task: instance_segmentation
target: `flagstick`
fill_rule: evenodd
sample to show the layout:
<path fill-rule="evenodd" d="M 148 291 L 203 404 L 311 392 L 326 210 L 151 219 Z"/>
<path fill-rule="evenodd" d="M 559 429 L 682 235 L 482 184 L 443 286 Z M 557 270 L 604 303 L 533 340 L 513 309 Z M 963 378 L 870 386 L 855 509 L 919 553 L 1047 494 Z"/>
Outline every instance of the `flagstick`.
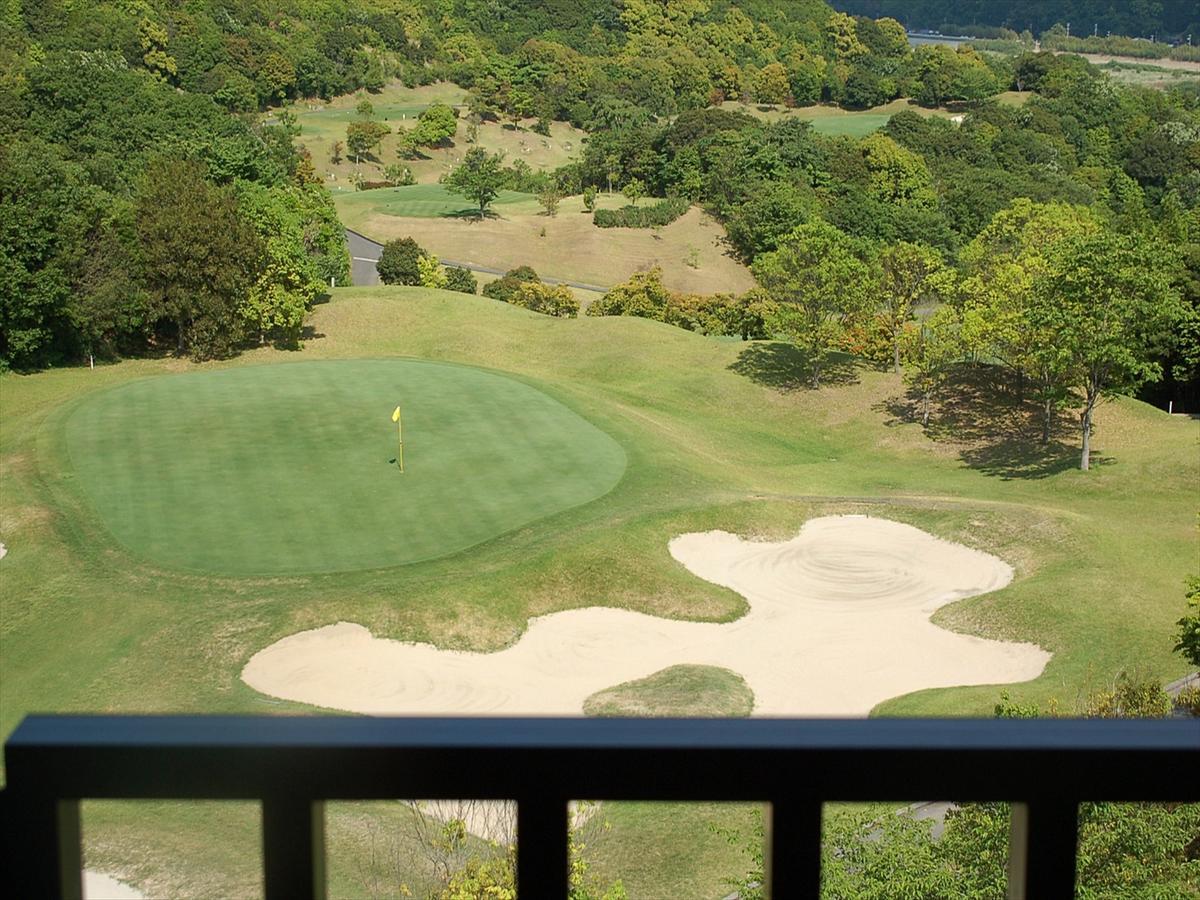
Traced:
<path fill-rule="evenodd" d="M 397 420 L 398 430 L 398 455 L 397 459 L 400 473 L 404 472 L 403 452 L 402 429 L 402 419 L 398 416 Z"/>

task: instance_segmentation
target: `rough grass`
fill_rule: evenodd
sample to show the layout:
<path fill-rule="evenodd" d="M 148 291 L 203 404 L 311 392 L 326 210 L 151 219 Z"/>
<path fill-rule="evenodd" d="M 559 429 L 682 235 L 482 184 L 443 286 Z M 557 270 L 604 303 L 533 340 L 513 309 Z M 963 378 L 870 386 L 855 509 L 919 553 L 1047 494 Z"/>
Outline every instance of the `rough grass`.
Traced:
<path fill-rule="evenodd" d="M 334 198 L 344 224 L 380 242 L 408 235 L 438 257 L 503 270 L 529 264 L 542 276 L 607 287 L 654 266 L 662 267 L 665 286 L 673 290 L 696 293 L 743 292 L 755 285 L 748 269 L 730 255 L 722 226 L 697 207 L 660 230 L 636 228 L 597 228 L 576 196 L 563 199 L 558 216 L 550 217 L 531 211 L 520 212 L 518 206 L 496 208 L 496 216 L 481 221 L 471 218 L 398 216 L 374 205 L 376 193 L 385 204 L 391 192 L 383 190 Z M 619 206 L 625 199 L 618 197 L 602 199 Z"/>
<path fill-rule="evenodd" d="M 366 180 L 381 180 L 386 166 L 397 162 L 410 167 L 418 183 L 433 183 L 460 163 L 463 155 L 472 145 L 467 142 L 467 121 L 460 117 L 457 133 L 444 147 L 422 148 L 418 159 L 398 158 L 395 135 L 399 130 L 412 128 L 421 112 L 435 101 L 458 105 L 465 102 L 466 91 L 452 84 L 442 82 L 411 89 L 396 81 L 374 95 L 363 92 L 334 98 L 328 102 L 299 101 L 288 107 L 296 116 L 301 130 L 296 140 L 310 151 L 314 166 L 331 190 L 353 192 L 350 176 L 358 170 Z M 521 159 L 534 169 L 554 169 L 580 156 L 586 133 L 563 122 L 552 122 L 549 137 L 529 130 L 535 120 L 529 119 L 515 126 L 511 123 L 485 122 L 478 125 L 478 144 L 490 153 L 504 153 L 509 164 Z M 363 97 L 371 101 L 376 118 L 393 131 L 370 155 L 358 161 L 343 152 L 341 162 L 333 164 L 330 151 L 337 140 L 345 144 L 346 126 L 356 118 L 355 107 Z"/>
<path fill-rule="evenodd" d="M 808 517 L 842 511 L 883 515 L 997 554 L 1014 565 L 1018 576 L 1008 589 L 943 607 L 937 620 L 966 632 L 1038 643 L 1055 654 L 1041 678 L 1005 688 L 1016 702 L 1068 701 L 1127 667 L 1170 681 L 1188 668 L 1171 650 L 1185 576 L 1196 571 L 1196 486 L 1200 481 L 1200 424 L 1126 399 L 1100 406 L 1094 446 L 1105 462 L 1088 474 L 1075 470 L 1073 437 L 1033 467 L 1036 446 L 982 430 L 970 448 L 932 439 L 903 413 L 903 385 L 893 376 L 844 363 L 835 384 L 815 392 L 804 389 L 799 360 L 772 344 L 716 341 L 644 319 L 551 319 L 478 297 L 404 288 L 345 289 L 313 312 L 311 337 L 299 353 L 259 348 L 236 360 L 201 365 L 165 358 L 0 378 L 0 538 L 11 551 L 0 563 L 0 732 L 7 734 L 27 711 L 297 713 L 311 710 L 260 696 L 239 682 L 249 656 L 285 635 L 342 620 L 358 622 L 379 635 L 476 650 L 504 646 L 521 634 L 530 615 L 600 604 L 699 620 L 730 620 L 744 609 L 740 596 L 689 575 L 668 553 L 667 542 L 681 532 L 719 528 L 765 539 L 791 536 Z M 616 440 L 629 460 L 623 480 L 602 498 L 518 528 L 456 555 L 382 570 L 253 578 L 203 575 L 148 565 L 125 550 L 81 500 L 52 421 L 69 403 L 90 403 L 102 390 L 142 379 L 306 360 L 397 357 L 450 361 L 499 370 L 533 383 Z M 168 809 L 154 819 L 120 809 L 93 821 L 88 840 L 104 843 L 106 867 L 115 872 L 179 871 L 178 884 L 203 884 L 209 870 L 244 873 L 252 823 L 228 841 Z M 658 878 L 694 879 L 694 831 L 674 840 L 675 819 L 655 824 L 668 842 L 658 851 L 641 841 L 613 853 L 611 872 L 623 878 L 656 857 Z M 984 686 L 920 692 L 882 704 L 877 714 L 989 715 L 1000 688 Z M 721 895 L 719 864 L 705 871 L 706 887 L 673 896 Z"/>
<path fill-rule="evenodd" d="M 639 717 L 744 717 L 750 715 L 754 702 L 753 693 L 739 674 L 720 667 L 700 665 L 676 665 L 664 669 L 645 678 L 631 681 L 597 692 L 585 701 L 583 710 L 586 715 L 600 717 L 634 716 Z"/>
<path fill-rule="evenodd" d="M 948 118 L 963 111 L 941 107 L 932 109 L 921 106 L 909 99 L 901 98 L 879 106 L 863 110 L 848 110 L 832 105 L 820 105 L 790 108 L 776 105 L 761 109 L 755 104 L 728 101 L 721 105 L 724 110 L 744 113 L 768 121 L 778 121 L 782 119 L 796 119 L 811 122 L 814 131 L 827 135 L 860 138 L 886 125 L 892 116 L 901 111 L 911 111 L 926 117 L 930 116 Z M 998 102 L 1008 105 L 1022 105 L 1031 94 L 1008 91 L 997 96 Z"/>

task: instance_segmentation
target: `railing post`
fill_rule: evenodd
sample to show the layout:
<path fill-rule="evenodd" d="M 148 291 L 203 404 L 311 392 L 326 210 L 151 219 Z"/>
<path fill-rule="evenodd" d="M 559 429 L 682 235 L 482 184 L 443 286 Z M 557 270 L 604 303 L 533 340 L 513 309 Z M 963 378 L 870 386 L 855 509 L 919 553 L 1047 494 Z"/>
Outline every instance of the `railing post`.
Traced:
<path fill-rule="evenodd" d="M 517 900 L 565 900 L 568 890 L 568 806 L 566 798 L 535 796 L 518 799 L 517 839 Z"/>
<path fill-rule="evenodd" d="M 1024 803 L 1013 803 L 1011 807 L 1007 900 L 1040 900 L 1044 898 L 1071 898 L 1075 891 L 1078 832 L 1077 801 L 1060 799 L 1050 800 L 1043 799 Z"/>
<path fill-rule="evenodd" d="M 32 795 L 10 788 L 4 791 L 3 806 L 6 845 L 5 888 L 9 896 L 30 897 L 53 897 L 65 900 L 79 900 L 82 896 L 82 871 L 80 804 L 77 799 L 58 800 L 50 796 Z"/>
<path fill-rule="evenodd" d="M 267 900 L 299 900 L 303 898 L 323 899 L 326 894 L 324 821 L 324 803 L 306 797 L 292 798 L 265 798 L 262 803 L 264 878 L 264 893 Z"/>
<path fill-rule="evenodd" d="M 822 802 L 796 799 L 770 802 L 765 812 L 764 833 L 764 871 L 768 896 L 778 898 L 793 897 L 819 897 L 821 880 L 821 846 Z"/>

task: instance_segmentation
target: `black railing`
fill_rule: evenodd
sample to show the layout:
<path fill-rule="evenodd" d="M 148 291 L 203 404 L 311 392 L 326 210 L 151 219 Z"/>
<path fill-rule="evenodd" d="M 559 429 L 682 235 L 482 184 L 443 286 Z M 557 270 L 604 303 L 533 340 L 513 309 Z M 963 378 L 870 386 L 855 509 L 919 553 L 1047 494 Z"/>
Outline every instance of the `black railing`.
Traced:
<path fill-rule="evenodd" d="M 763 801 L 771 803 L 766 856 L 769 886 L 776 898 L 815 897 L 819 892 L 821 805 L 830 801 L 895 801 L 934 797 L 1015 802 L 1010 843 L 1009 897 L 1072 897 L 1075 880 L 1078 803 L 1088 801 L 1200 801 L 1200 721 L 1052 720 L 647 720 L 643 719 L 28 716 L 5 746 L 8 897 L 74 897 L 81 895 L 80 799 L 256 799 L 262 802 L 264 887 L 268 899 L 324 896 L 324 801 L 396 798 L 516 800 L 518 887 L 520 898 L 564 898 L 567 888 L 567 821 L 569 800 Z"/>

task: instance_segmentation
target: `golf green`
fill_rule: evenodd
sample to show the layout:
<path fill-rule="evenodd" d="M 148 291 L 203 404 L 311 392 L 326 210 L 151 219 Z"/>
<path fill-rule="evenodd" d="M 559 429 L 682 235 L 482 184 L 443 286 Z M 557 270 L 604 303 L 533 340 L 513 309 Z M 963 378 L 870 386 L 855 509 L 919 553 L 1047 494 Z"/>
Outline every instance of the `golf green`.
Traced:
<path fill-rule="evenodd" d="M 452 553 L 543 517 L 602 496 L 618 482 L 625 467 L 625 453 L 615 441 L 557 401 L 531 386 L 501 375 L 468 367 L 410 360 L 365 360 L 282 364 L 149 378 L 93 396 L 73 410 L 64 425 L 66 448 L 79 485 L 105 525 L 126 548 L 158 565 L 229 574 L 312 573 L 392 566 Z M 397 430 L 390 417 L 397 403 L 403 407 L 405 472 L 396 466 Z"/>

